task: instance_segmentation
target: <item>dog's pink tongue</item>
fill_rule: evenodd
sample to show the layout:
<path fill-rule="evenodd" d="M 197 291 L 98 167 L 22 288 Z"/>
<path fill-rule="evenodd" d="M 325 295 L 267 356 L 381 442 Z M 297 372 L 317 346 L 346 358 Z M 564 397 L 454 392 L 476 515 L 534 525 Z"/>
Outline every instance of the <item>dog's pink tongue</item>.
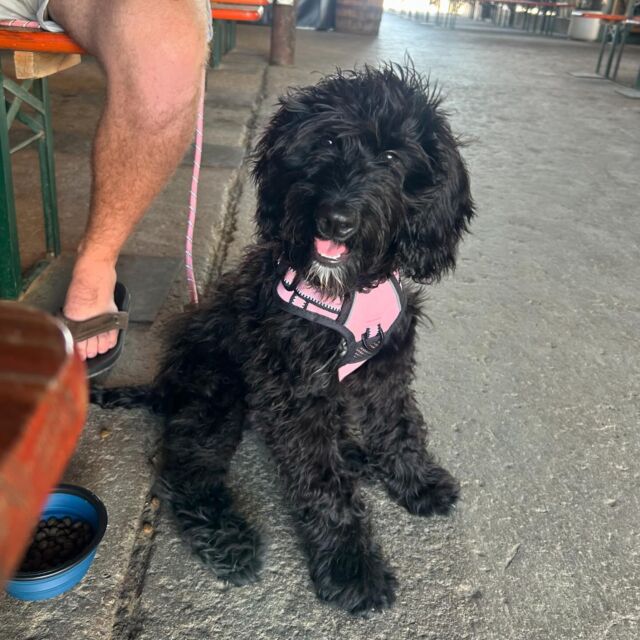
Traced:
<path fill-rule="evenodd" d="M 336 243 L 330 240 L 326 240 L 318 238 L 315 238 L 315 249 L 318 254 L 325 257 L 337 259 L 348 252 L 348 248 L 345 245 Z"/>

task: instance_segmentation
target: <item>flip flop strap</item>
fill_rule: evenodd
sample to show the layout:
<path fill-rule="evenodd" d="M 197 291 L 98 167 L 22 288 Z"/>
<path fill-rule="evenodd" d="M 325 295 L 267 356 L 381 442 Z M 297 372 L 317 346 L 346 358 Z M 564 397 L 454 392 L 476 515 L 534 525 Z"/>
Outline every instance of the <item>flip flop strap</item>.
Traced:
<path fill-rule="evenodd" d="M 104 333 L 114 330 L 123 330 L 127 328 L 128 324 L 128 312 L 112 312 L 93 317 L 82 321 L 75 321 L 65 318 L 64 321 L 70 331 L 75 342 L 80 342 Z"/>

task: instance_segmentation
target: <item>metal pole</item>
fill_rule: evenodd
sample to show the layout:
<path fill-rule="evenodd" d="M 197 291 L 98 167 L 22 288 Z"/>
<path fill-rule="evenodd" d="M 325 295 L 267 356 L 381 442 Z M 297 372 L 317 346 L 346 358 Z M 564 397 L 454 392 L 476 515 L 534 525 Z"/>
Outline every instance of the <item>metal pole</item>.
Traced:
<path fill-rule="evenodd" d="M 611 79 L 615 81 L 618 73 L 619 67 L 623 54 L 629 33 L 631 29 L 631 24 L 627 25 L 625 20 L 622 27 L 622 34 L 620 46 L 612 74 Z"/>
<path fill-rule="evenodd" d="M 294 64 L 295 46 L 295 29 L 296 23 L 295 0 L 275 0 L 273 7 L 273 14 L 271 32 L 271 41 L 270 64 L 281 66 L 289 66 Z"/>
<path fill-rule="evenodd" d="M 607 62 L 605 73 L 605 78 L 609 79 L 612 63 L 614 58 L 618 43 L 620 34 L 620 27 L 617 22 L 613 27 L 612 42 L 610 53 Z"/>
<path fill-rule="evenodd" d="M 609 29 L 610 25 L 606 22 L 603 27 L 602 37 L 602 41 L 597 62 L 595 74 L 600 74 L 600 69 L 606 47 L 609 34 Z"/>

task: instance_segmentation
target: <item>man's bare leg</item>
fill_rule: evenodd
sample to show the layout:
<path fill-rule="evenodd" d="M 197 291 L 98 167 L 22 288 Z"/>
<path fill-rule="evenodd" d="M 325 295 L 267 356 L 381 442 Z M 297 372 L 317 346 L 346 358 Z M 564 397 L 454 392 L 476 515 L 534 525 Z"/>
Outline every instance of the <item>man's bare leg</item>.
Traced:
<path fill-rule="evenodd" d="M 98 58 L 107 76 L 106 104 L 95 136 L 92 162 L 93 176 L 89 221 L 81 244 L 64 306 L 64 314 L 72 320 L 80 320 L 115 310 L 113 295 L 116 279 L 115 266 L 119 253 L 136 224 L 177 167 L 191 139 L 194 129 L 201 76 L 206 57 L 206 18 L 202 0 L 154 0 L 120 0 L 116 2 L 104 2 L 100 0 L 50 0 L 49 9 L 52 16 L 80 45 Z M 81 356 L 88 359 L 115 346 L 117 332 L 113 331 L 77 345 Z"/>

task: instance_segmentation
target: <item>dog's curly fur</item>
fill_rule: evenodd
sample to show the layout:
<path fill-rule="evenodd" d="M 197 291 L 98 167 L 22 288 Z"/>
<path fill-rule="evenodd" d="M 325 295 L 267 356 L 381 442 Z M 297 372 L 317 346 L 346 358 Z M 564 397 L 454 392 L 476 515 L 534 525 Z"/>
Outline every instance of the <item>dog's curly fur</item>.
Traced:
<path fill-rule="evenodd" d="M 311 576 L 319 597 L 354 613 L 392 605 L 397 582 L 375 541 L 359 485 L 364 466 L 383 480 L 391 497 L 411 513 L 424 516 L 449 513 L 458 496 L 458 483 L 427 454 L 425 424 L 412 390 L 416 325 L 420 315 L 419 291 L 408 282 L 433 283 L 454 266 L 457 245 L 474 213 L 467 172 L 436 92 L 411 66 L 388 65 L 329 75 L 314 86 L 292 90 L 284 97 L 257 147 L 254 174 L 258 189 L 257 241 L 249 247 L 240 267 L 225 274 L 216 285 L 212 302 L 181 318 L 155 383 L 150 388 L 99 393 L 103 406 L 149 402 L 166 417 L 163 477 L 178 524 L 195 553 L 223 579 L 239 585 L 256 579 L 262 562 L 258 532 L 235 510 L 224 478 L 244 429 L 253 428 L 263 436 L 277 464 L 309 561 Z M 336 375 L 341 337 L 337 332 L 288 313 L 274 304 L 274 285 L 284 267 L 291 266 L 329 294 L 343 294 L 372 287 L 399 270 L 408 296 L 407 309 L 381 352 L 340 383 Z M 320 235 L 318 220 L 327 212 L 342 211 L 349 221 L 348 256 L 337 265 L 321 265 L 313 251 L 314 239 Z"/>

